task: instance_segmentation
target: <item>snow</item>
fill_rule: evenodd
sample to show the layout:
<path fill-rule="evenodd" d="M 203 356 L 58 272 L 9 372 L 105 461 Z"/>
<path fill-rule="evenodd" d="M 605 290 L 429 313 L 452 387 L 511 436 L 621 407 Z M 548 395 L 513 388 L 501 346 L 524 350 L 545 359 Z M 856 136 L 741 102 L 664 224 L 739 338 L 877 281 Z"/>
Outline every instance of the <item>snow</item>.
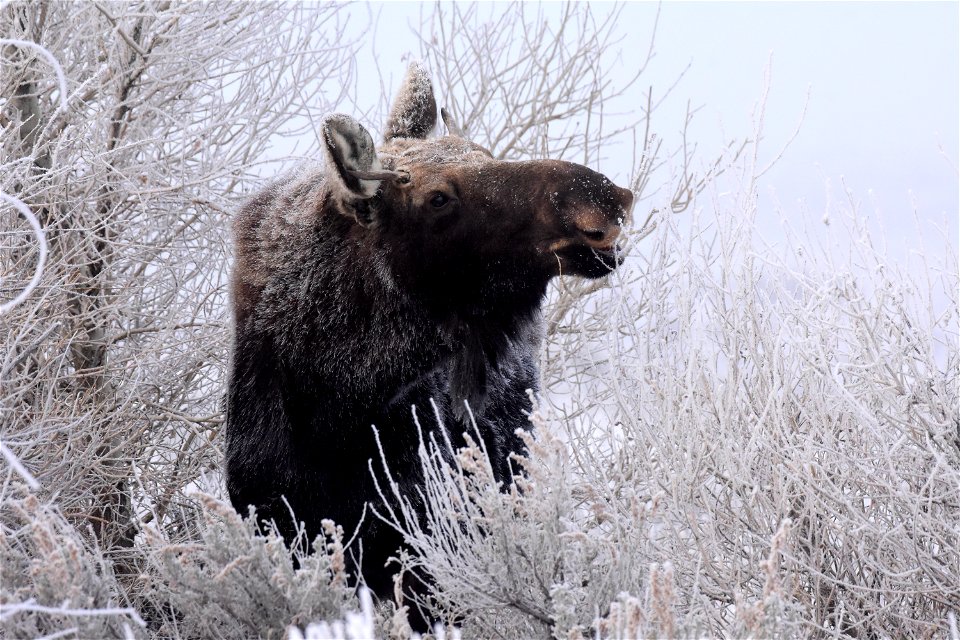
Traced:
<path fill-rule="evenodd" d="M 415 60 L 410 66 L 394 102 L 387 123 L 385 137 L 386 141 L 399 137 L 424 138 L 434 130 L 437 118 L 437 110 L 430 76 L 423 64 Z"/>

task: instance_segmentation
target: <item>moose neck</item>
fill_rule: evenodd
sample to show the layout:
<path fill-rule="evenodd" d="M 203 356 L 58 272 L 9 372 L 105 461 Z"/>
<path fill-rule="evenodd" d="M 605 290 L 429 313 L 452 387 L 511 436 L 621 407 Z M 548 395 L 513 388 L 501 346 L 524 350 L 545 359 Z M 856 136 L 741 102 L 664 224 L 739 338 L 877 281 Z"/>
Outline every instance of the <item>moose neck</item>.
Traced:
<path fill-rule="evenodd" d="M 540 288 L 522 287 L 507 289 L 492 287 L 477 291 L 474 297 L 464 296 L 457 300 L 457 306 L 448 306 L 438 312 L 447 314 L 440 321 L 453 349 L 448 366 L 449 391 L 454 412 L 465 424 L 468 418 L 463 412 L 464 401 L 478 414 L 486 410 L 491 385 L 501 384 L 506 370 L 515 369 L 522 354 L 535 350 L 540 338 L 540 309 L 546 286 L 545 281 Z"/>
<path fill-rule="evenodd" d="M 440 341 L 433 352 L 446 354 L 441 358 L 449 368 L 450 392 L 455 410 L 465 400 L 476 410 L 483 410 L 488 384 L 501 375 L 500 366 L 539 338 L 540 310 L 550 277 L 531 268 L 529 261 L 501 259 L 483 260 L 464 252 L 440 265 L 421 262 L 420 257 L 390 251 L 390 243 L 380 244 L 377 258 L 386 267 L 373 271 L 381 281 L 376 288 L 381 291 L 394 291 L 415 315 L 424 319 L 423 325 L 404 329 L 438 337 Z"/>
<path fill-rule="evenodd" d="M 425 314 L 456 339 L 465 338 L 466 333 L 474 334 L 484 342 L 491 336 L 502 333 L 510 336 L 539 315 L 540 308 L 545 297 L 549 276 L 535 271 L 522 261 L 503 259 L 483 261 L 465 254 L 460 260 L 452 260 L 442 265 L 404 263 L 393 268 L 394 276 L 408 294 L 412 302 L 423 310 Z"/>

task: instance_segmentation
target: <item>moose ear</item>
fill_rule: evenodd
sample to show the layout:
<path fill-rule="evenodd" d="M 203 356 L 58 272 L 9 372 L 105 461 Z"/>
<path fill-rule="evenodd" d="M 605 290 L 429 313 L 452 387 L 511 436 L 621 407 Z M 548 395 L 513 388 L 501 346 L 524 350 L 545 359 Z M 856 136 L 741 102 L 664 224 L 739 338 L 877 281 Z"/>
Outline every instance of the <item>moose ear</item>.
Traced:
<path fill-rule="evenodd" d="M 399 137 L 424 139 L 434 128 L 437 120 L 437 109 L 430 78 L 425 68 L 418 62 L 412 62 L 394 102 L 386 125 L 385 142 Z"/>
<path fill-rule="evenodd" d="M 326 178 L 335 194 L 343 201 L 352 202 L 372 198 L 380 187 L 381 179 L 371 179 L 370 174 L 380 171 L 381 167 L 371 135 L 361 124 L 351 117 L 343 114 L 334 114 L 326 118 L 322 128 L 323 144 L 327 167 Z M 369 176 L 364 179 L 361 175 Z"/>

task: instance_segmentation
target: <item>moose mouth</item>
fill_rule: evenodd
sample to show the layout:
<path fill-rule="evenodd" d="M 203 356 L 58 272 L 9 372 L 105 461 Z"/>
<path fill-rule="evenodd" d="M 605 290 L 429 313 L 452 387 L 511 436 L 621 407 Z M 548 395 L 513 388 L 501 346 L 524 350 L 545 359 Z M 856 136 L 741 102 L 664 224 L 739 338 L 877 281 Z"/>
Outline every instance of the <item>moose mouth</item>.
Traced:
<path fill-rule="evenodd" d="M 623 264 L 624 260 L 622 249 L 619 245 L 613 243 L 604 247 L 592 247 L 591 251 L 596 255 L 597 259 L 610 269 L 610 272 Z"/>
<path fill-rule="evenodd" d="M 560 272 L 567 272 L 593 279 L 602 277 L 609 274 L 623 264 L 624 256 L 621 247 L 615 244 L 599 247 L 592 247 L 577 244 L 568 246 L 556 252 L 562 260 L 563 266 Z"/>
<path fill-rule="evenodd" d="M 600 247 L 591 247 L 591 249 L 597 256 L 606 261 L 616 261 L 618 266 L 622 263 L 621 247 L 614 243 Z"/>

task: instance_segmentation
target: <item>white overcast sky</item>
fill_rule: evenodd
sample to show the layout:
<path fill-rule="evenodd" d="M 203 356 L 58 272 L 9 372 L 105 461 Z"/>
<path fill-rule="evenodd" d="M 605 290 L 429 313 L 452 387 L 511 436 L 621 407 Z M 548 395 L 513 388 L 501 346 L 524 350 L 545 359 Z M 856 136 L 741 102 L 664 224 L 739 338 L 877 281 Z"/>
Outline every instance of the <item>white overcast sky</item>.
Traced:
<path fill-rule="evenodd" d="M 689 69 L 660 113 L 660 134 L 668 140 L 678 133 L 680 117 L 689 99 L 699 110 L 692 135 L 706 155 L 730 138 L 747 136 L 753 131 L 751 114 L 763 90 L 765 69 L 770 65 L 771 83 L 765 116 L 766 152 L 772 155 L 795 129 L 809 90 L 809 103 L 799 135 L 776 166 L 760 180 L 761 212 L 772 211 L 761 223 L 772 237 L 780 217 L 821 219 L 827 199 L 827 181 L 839 196 L 841 177 L 872 221 L 881 221 L 890 259 L 900 261 L 919 248 L 914 209 L 924 234 L 927 251 L 947 252 L 946 242 L 958 246 L 958 152 L 960 112 L 960 19 L 957 2 L 667 2 L 662 3 L 655 43 L 655 57 L 640 85 L 667 88 L 689 64 Z M 417 2 L 359 5 L 360 11 L 381 16 L 376 33 L 377 63 L 388 87 L 395 88 L 406 67 L 405 59 L 419 52 L 415 32 L 422 8 Z M 622 15 L 622 32 L 632 34 L 622 46 L 645 48 L 658 6 L 652 2 L 627 3 Z M 359 92 L 379 96 L 379 79 L 367 75 L 375 65 L 369 46 L 358 58 Z M 624 149 L 624 173 L 629 173 L 629 151 Z M 607 11 L 611 5 L 596 2 L 595 12 Z M 610 72 L 629 74 L 628 63 Z M 947 225 L 945 237 L 934 230 Z M 773 214 L 775 200 L 782 208 Z"/>

